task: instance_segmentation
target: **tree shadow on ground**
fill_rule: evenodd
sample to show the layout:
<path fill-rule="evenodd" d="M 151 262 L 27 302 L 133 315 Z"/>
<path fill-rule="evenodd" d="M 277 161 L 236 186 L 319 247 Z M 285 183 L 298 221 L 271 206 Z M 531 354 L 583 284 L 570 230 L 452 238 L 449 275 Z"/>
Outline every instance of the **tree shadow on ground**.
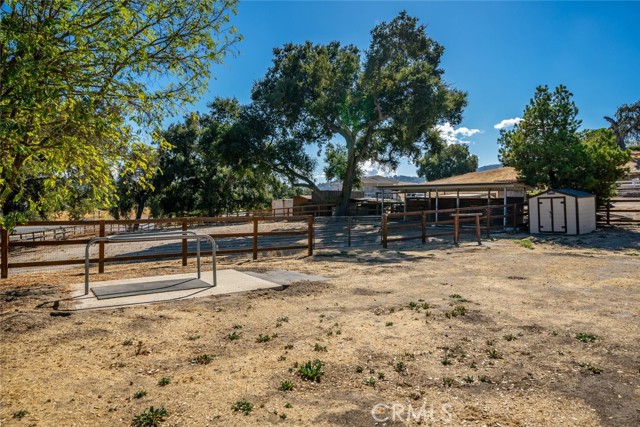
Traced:
<path fill-rule="evenodd" d="M 615 252 L 640 251 L 640 228 L 636 227 L 607 227 L 605 228 L 599 228 L 592 233 L 580 235 L 564 235 L 558 234 L 532 235 L 521 233 L 510 235 L 501 235 L 499 239 L 504 239 L 521 240 L 526 239 L 530 240 L 534 243 L 547 244 L 568 248 L 587 249 Z"/>

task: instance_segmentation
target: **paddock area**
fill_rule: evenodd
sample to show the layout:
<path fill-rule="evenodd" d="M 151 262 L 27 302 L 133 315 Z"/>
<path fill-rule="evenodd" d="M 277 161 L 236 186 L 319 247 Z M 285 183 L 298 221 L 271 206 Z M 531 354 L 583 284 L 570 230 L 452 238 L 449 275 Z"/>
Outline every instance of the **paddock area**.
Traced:
<path fill-rule="evenodd" d="M 423 425 L 488 426 L 637 426 L 640 422 L 640 321 L 638 283 L 640 260 L 640 229 L 616 227 L 585 235 L 531 237 L 524 234 L 502 234 L 478 244 L 464 241 L 457 248 L 447 241 L 425 245 L 413 240 L 389 249 L 330 249 L 292 256 L 221 260 L 220 274 L 230 268 L 242 274 L 259 274 L 268 282 L 282 270 L 328 278 L 320 283 L 299 278 L 281 288 L 211 296 L 146 305 L 62 313 L 51 305 L 72 297 L 72 284 L 82 282 L 82 268 L 8 277 L 0 289 L 0 379 L 0 425 L 86 425 L 99 426 L 128 425 L 149 407 L 163 407 L 168 414 L 161 426 L 274 425 L 319 426 Z M 193 273 L 196 264 L 190 259 L 186 268 L 173 260 L 108 266 L 98 281 Z M 410 404 L 415 416 L 423 405 L 435 418 L 405 420 Z M 312 368 L 320 366 L 319 382 L 305 380 L 307 361 Z M 405 408 L 400 420 L 392 408 Z"/>

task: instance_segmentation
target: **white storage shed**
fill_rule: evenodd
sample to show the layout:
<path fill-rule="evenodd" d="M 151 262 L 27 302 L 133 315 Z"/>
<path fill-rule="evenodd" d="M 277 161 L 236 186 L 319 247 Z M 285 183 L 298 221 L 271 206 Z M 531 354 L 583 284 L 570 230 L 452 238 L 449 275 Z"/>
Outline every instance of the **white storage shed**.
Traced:
<path fill-rule="evenodd" d="M 575 235 L 588 233 L 596 230 L 596 198 L 593 194 L 578 190 L 570 189 L 557 189 L 544 192 L 529 199 L 529 229 L 531 234 L 548 233 L 554 233 Z"/>

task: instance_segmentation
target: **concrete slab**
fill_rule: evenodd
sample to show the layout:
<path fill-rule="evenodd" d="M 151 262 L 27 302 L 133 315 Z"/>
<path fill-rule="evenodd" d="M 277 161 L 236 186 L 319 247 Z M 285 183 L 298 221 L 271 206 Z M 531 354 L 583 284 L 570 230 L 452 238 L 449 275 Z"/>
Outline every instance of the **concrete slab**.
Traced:
<path fill-rule="evenodd" d="M 142 304 L 148 304 L 215 295 L 221 295 L 248 291 L 272 289 L 279 290 L 283 289 L 282 285 L 231 269 L 224 269 L 217 272 L 217 286 L 197 289 L 190 289 L 167 292 L 129 296 L 99 300 L 90 291 L 89 295 L 84 295 L 84 284 L 72 285 L 72 306 L 68 307 L 65 303 L 60 309 L 78 310 L 91 309 L 110 308 Z M 107 286 L 137 284 L 160 280 L 177 280 L 194 279 L 195 273 L 181 274 L 106 281 L 100 282 L 92 282 L 91 290 Z M 212 272 L 202 272 L 201 280 L 208 286 L 213 285 Z"/>
<path fill-rule="evenodd" d="M 282 270 L 272 270 L 274 271 L 262 272 L 258 272 L 244 271 L 246 274 L 265 280 L 282 285 L 289 285 L 298 282 L 323 282 L 329 280 L 328 278 L 322 276 L 312 275 L 297 272 Z"/>
<path fill-rule="evenodd" d="M 196 278 L 190 278 L 186 279 L 174 279 L 168 280 L 150 281 L 142 283 L 128 284 L 122 284 L 93 287 L 91 290 L 98 300 L 106 299 L 128 297 L 140 295 L 178 291 L 182 290 L 199 289 L 211 287 L 208 283 Z"/>

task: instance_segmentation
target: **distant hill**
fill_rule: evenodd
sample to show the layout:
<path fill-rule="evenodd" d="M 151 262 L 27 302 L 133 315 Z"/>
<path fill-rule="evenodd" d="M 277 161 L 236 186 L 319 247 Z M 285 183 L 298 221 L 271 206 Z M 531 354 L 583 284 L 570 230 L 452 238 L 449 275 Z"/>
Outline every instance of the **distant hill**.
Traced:
<path fill-rule="evenodd" d="M 480 172 L 495 169 L 500 168 L 504 165 L 500 164 L 489 164 L 491 165 L 487 165 L 479 167 L 476 172 Z"/>
<path fill-rule="evenodd" d="M 415 176 L 397 175 L 395 176 L 389 177 L 400 182 L 421 183 L 425 182 L 424 178 L 419 177 Z"/>

